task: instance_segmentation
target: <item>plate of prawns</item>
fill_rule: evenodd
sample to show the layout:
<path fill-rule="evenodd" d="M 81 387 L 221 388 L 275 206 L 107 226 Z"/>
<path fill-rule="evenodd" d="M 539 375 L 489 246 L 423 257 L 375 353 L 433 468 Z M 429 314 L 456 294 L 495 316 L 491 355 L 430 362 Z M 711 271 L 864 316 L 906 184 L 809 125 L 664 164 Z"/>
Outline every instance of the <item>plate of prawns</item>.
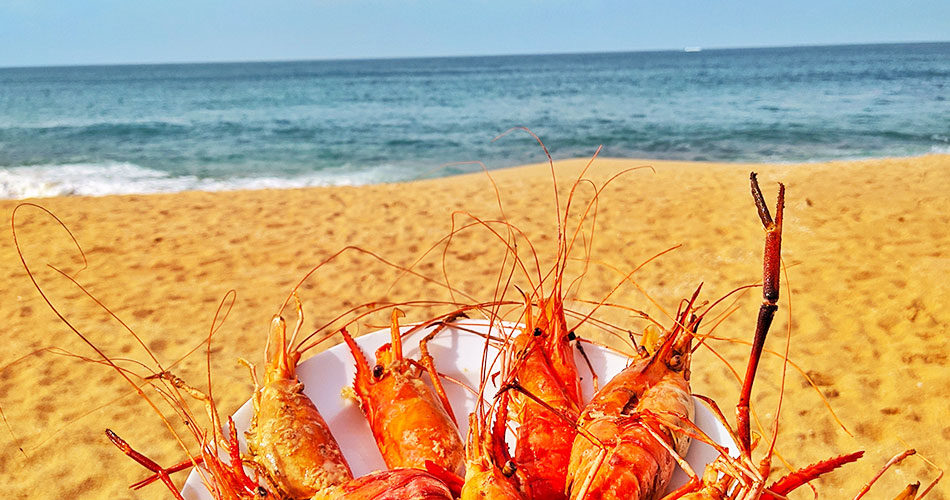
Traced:
<path fill-rule="evenodd" d="M 426 386 L 434 392 L 443 392 L 457 423 L 457 434 L 464 437 L 471 433 L 469 415 L 477 413 L 479 399 L 486 407 L 502 389 L 499 373 L 506 342 L 525 329 L 526 325 L 466 318 L 427 325 L 395 327 L 352 338 L 300 363 L 296 368 L 296 376 L 304 388 L 304 392 L 319 410 L 336 440 L 354 477 L 362 477 L 388 468 L 353 387 L 362 363 L 378 371 L 380 348 L 386 350 L 393 345 L 405 346 L 402 357 L 416 360 L 423 357 L 422 349 L 434 362 L 434 371 L 441 381 L 439 390 L 427 377 Z M 580 369 L 579 384 L 586 404 L 595 392 L 595 383 L 610 380 L 632 362 L 629 356 L 601 346 L 585 343 L 582 349 L 573 349 L 575 363 Z M 697 400 L 693 420 L 697 427 L 718 444 L 734 450 L 735 446 L 728 431 L 716 417 Z M 695 441 L 685 456 L 686 462 L 695 470 L 701 470 L 720 454 L 712 446 Z M 181 492 L 186 500 L 211 500 L 218 497 L 209 492 L 197 471 L 193 469 Z M 243 434 L 250 428 L 255 409 L 252 399 L 232 415 L 243 453 L 248 448 Z M 688 476 L 677 468 L 670 483 L 671 490 L 686 483 Z M 514 450 L 515 433 L 510 423 L 504 432 L 506 444 Z M 482 361 L 489 367 L 496 366 L 495 377 L 485 375 Z M 362 354 L 376 351 L 377 359 L 368 361 Z M 410 421 L 414 416 L 402 414 L 395 417 Z M 451 471 L 462 477 L 464 470 Z"/>

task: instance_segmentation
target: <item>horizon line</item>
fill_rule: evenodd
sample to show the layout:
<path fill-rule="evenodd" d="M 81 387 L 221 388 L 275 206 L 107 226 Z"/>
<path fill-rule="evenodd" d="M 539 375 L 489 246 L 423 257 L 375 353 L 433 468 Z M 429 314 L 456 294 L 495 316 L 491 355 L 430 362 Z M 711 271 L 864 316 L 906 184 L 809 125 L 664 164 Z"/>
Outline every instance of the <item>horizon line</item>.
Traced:
<path fill-rule="evenodd" d="M 156 66 L 236 64 L 253 64 L 309 62 L 386 61 L 433 59 L 490 58 L 537 56 L 555 56 L 605 54 L 683 52 L 687 48 L 701 48 L 696 52 L 716 51 L 770 49 L 795 48 L 845 47 L 852 46 L 907 45 L 942 44 L 950 43 L 950 40 L 918 40 L 914 41 L 900 41 L 829 43 L 784 44 L 747 46 L 714 46 L 710 47 L 693 45 L 674 48 L 658 48 L 627 50 L 612 50 L 565 52 L 559 51 L 528 53 L 462 54 L 374 57 L 341 57 L 286 59 L 230 60 L 135 62 L 117 62 L 0 66 L 0 70 L 15 69 L 65 68 L 128 66 Z"/>

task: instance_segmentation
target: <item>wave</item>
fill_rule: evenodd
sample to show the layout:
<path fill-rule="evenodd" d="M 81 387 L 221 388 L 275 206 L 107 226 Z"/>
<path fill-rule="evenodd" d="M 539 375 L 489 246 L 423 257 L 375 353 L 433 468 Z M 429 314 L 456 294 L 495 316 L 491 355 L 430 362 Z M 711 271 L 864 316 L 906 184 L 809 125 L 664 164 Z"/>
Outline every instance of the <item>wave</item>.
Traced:
<path fill-rule="evenodd" d="M 102 196 L 106 195 L 168 193 L 194 190 L 207 191 L 223 191 L 249 189 L 279 189 L 324 186 L 363 185 L 406 179 L 408 173 L 405 169 L 390 165 L 381 165 L 357 169 L 349 167 L 342 167 L 329 171 L 312 172 L 284 177 L 272 176 L 251 176 L 227 178 L 203 178 L 192 175 L 176 175 L 130 163 L 108 162 L 5 167 L 0 167 L 0 199 L 16 199 L 64 196 Z"/>

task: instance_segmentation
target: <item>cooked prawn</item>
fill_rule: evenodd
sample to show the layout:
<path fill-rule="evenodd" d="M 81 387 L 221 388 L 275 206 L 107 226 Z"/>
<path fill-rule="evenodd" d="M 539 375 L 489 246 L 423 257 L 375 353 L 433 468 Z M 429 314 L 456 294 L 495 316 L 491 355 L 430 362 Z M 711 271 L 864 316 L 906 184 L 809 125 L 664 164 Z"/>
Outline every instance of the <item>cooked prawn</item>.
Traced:
<path fill-rule="evenodd" d="M 458 429 L 451 415 L 451 408 L 445 399 L 440 399 L 425 383 L 422 377 L 423 369 L 419 362 L 403 357 L 401 335 L 398 319 L 403 313 L 398 308 L 392 312 L 391 343 L 382 345 L 376 352 L 376 364 L 371 368 L 358 345 L 344 328 L 341 332 L 356 362 L 356 372 L 353 388 L 387 466 L 391 468 L 406 467 L 425 469 L 427 460 L 443 468 L 461 474 L 464 467 L 464 450 Z M 435 333 L 448 322 L 442 321 Z M 439 385 L 438 376 L 431 383 Z"/>
<path fill-rule="evenodd" d="M 269 477 L 282 493 L 293 498 L 309 498 L 331 486 L 345 483 L 354 477 L 326 422 L 312 401 L 304 393 L 303 384 L 296 378 L 295 369 L 300 357 L 299 351 L 291 350 L 286 334 L 286 325 L 283 318 L 275 316 L 272 322 L 265 355 L 267 361 L 263 383 L 259 383 L 253 365 L 249 365 L 255 380 L 255 389 L 253 398 L 254 412 L 250 427 L 246 434 L 249 456 Z M 302 308 L 297 300 L 298 319 L 296 330 L 300 330 L 303 320 Z"/>
<path fill-rule="evenodd" d="M 525 476 L 533 498 L 544 499 L 565 498 L 565 483 L 572 445 L 576 432 L 576 422 L 582 404 L 579 380 L 573 354 L 573 331 L 568 333 L 559 289 L 548 300 L 538 300 L 539 315 L 534 318 L 530 301 L 526 305 L 524 329 L 511 342 L 506 380 L 518 383 L 519 391 L 512 392 L 516 410 L 514 420 L 518 423 L 514 461 Z"/>
<path fill-rule="evenodd" d="M 571 499 L 619 498 L 654 499 L 659 497 L 669 482 L 676 463 L 668 451 L 670 447 L 682 456 L 689 446 L 689 437 L 675 429 L 693 419 L 694 409 L 689 384 L 690 344 L 699 320 L 692 312 L 698 290 L 678 316 L 676 324 L 672 329 L 656 337 L 656 343 L 645 343 L 646 351 L 651 352 L 635 360 L 606 384 L 584 408 L 577 422 L 580 431 L 574 440 L 567 477 L 567 487 Z M 643 414 L 656 414 L 659 418 L 645 419 Z"/>

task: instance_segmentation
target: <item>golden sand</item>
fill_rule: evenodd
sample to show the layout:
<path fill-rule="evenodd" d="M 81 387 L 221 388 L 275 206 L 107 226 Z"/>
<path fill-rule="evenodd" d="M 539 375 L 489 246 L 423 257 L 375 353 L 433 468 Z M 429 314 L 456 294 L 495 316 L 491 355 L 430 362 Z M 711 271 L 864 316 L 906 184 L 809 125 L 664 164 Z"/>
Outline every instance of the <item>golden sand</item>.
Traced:
<path fill-rule="evenodd" d="M 950 155 L 924 157 L 794 165 L 757 165 L 597 159 L 588 176 L 598 184 L 623 168 L 647 164 L 656 168 L 629 173 L 612 183 L 600 197 L 593 237 L 585 280 L 570 290 L 569 306 L 586 311 L 580 299 L 602 299 L 624 273 L 672 246 L 681 246 L 644 266 L 633 277 L 652 300 L 628 285 L 610 300 L 644 310 L 660 320 L 702 282 L 702 298 L 710 301 L 761 278 L 762 232 L 749 194 L 748 171 L 757 170 L 768 200 L 774 200 L 777 180 L 788 186 L 783 253 L 788 276 L 768 349 L 782 352 L 791 314 L 791 359 L 817 386 L 816 392 L 796 369 L 788 370 L 777 451 L 795 467 L 862 448 L 865 458 L 817 482 L 823 498 L 850 498 L 888 458 L 909 446 L 946 468 L 950 445 L 948 362 L 950 337 Z M 393 185 L 136 196 L 51 198 L 38 201 L 61 218 L 84 248 L 89 266 L 75 277 L 132 328 L 166 367 L 183 356 L 206 337 L 219 302 L 230 289 L 238 294 L 232 312 L 215 338 L 210 359 L 215 398 L 222 411 L 230 413 L 251 395 L 251 384 L 237 357 L 259 360 L 268 323 L 292 286 L 313 266 L 348 244 L 361 247 L 406 266 L 451 231 L 454 210 L 456 224 L 472 222 L 467 214 L 499 219 L 498 201 L 485 174 Z M 108 426 L 162 465 L 185 458 L 157 416 L 107 367 L 42 349 L 55 348 L 91 358 L 96 355 L 52 313 L 34 289 L 15 252 L 9 228 L 0 243 L 0 311 L 7 335 L 0 348 L 0 405 L 10 427 L 0 427 L 0 486 L 12 498 L 171 498 L 159 484 L 134 493 L 127 486 L 147 474 L 113 447 L 103 433 Z M 66 232 L 36 209 L 25 207 L 17 215 L 18 236 L 28 261 L 64 316 L 110 356 L 147 360 L 147 354 L 115 320 L 45 263 L 73 274 L 82 262 Z M 318 326 L 343 309 L 370 300 L 446 296 L 445 291 L 406 277 L 392 286 L 398 273 L 364 255 L 352 253 L 322 268 L 300 291 L 310 329 Z M 493 172 L 507 218 L 529 237 L 545 267 L 553 256 L 557 231 L 551 175 L 545 164 Z M 480 299 L 491 299 L 503 252 L 501 243 L 481 227 L 463 231 L 449 246 L 446 269 L 454 287 Z M 714 397 L 731 418 L 737 392 L 736 378 L 724 363 L 705 348 L 692 363 L 694 391 Z M 755 386 L 754 405 L 766 426 L 772 418 L 781 379 L 781 358 L 767 355 Z M 932 480 L 937 471 L 913 457 L 876 484 L 869 498 L 893 497 L 908 482 Z M 715 328 L 715 336 L 750 339 L 760 298 L 757 289 L 740 297 L 736 311 Z M 200 386 L 206 378 L 205 357 L 199 351 L 176 364 L 173 372 Z M 557 162 L 562 211 L 570 183 L 587 160 Z M 742 372 L 747 347 L 717 340 L 709 345 Z M 606 319 L 639 332 L 645 324 L 620 310 L 604 311 Z M 441 278 L 441 250 L 422 258 L 417 271 Z M 567 274 L 578 275 L 586 255 L 579 242 Z M 591 198 L 591 184 L 580 185 L 574 214 Z M 4 200 L 0 206 L 7 221 L 18 202 Z M 385 317 L 365 321 L 360 334 L 383 324 Z M 821 391 L 850 436 L 838 425 L 817 392 Z M 948 498 L 947 480 L 929 498 Z M 420 319 L 424 312 L 409 310 L 409 319 Z M 811 498 L 807 487 L 794 498 Z M 600 337 L 591 327 L 580 335 Z"/>

